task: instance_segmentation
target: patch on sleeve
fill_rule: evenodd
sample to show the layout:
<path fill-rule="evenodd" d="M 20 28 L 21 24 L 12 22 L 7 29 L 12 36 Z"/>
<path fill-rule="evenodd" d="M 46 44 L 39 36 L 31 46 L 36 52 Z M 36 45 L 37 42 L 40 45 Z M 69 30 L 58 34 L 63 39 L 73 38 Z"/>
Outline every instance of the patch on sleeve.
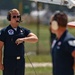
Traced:
<path fill-rule="evenodd" d="M 70 46 L 75 46 L 75 40 L 69 40 L 68 43 Z"/>

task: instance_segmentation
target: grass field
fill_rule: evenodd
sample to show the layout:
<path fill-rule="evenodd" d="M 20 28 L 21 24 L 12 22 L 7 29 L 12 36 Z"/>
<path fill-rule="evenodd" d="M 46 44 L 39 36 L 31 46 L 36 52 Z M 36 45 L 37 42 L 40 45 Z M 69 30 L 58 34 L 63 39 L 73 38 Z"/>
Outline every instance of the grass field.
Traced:
<path fill-rule="evenodd" d="M 25 46 L 26 47 L 26 52 L 31 51 L 36 53 L 37 52 L 37 49 L 38 49 L 39 55 L 41 53 L 43 54 L 43 53 L 49 53 L 50 50 L 50 35 L 49 34 L 48 26 L 45 25 L 40 25 L 40 28 L 39 28 L 39 36 L 38 37 L 39 37 L 38 46 L 37 46 L 37 43 L 36 44 L 26 43 L 26 46 Z M 26 27 L 29 28 L 31 31 L 37 35 L 37 31 L 38 31 L 36 27 L 36 24 L 35 25 L 29 25 Z M 38 48 L 37 48 L 38 47 Z"/>
<path fill-rule="evenodd" d="M 39 68 L 39 66 L 37 69 L 36 67 L 34 72 L 33 68 L 26 68 L 26 73 L 24 74 L 29 75 L 35 75 L 37 74 L 38 75 L 52 75 L 52 69 L 49 67 L 43 67 Z M 35 74 L 35 70 L 36 72 L 36 74 Z"/>
<path fill-rule="evenodd" d="M 41 55 L 41 54 L 40 55 L 28 55 L 24 57 L 26 58 L 26 63 L 30 63 L 30 61 L 32 62 L 39 62 L 39 63 L 42 63 L 42 62 L 51 62 L 51 56 L 49 54 L 48 55 L 44 54 L 44 55 Z M 29 60 L 30 59 L 30 61 Z M 29 58 L 29 59 L 28 59 Z"/>

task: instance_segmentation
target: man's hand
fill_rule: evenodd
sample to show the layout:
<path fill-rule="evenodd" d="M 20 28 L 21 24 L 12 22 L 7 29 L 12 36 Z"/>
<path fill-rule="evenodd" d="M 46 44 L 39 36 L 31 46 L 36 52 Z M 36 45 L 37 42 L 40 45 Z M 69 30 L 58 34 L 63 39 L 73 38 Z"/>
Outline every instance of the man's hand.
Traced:
<path fill-rule="evenodd" d="M 4 70 L 4 68 L 3 64 L 0 64 L 0 70 Z"/>
<path fill-rule="evenodd" d="M 18 38 L 15 43 L 18 45 L 19 45 L 19 44 L 24 42 L 23 39 L 24 38 Z"/>

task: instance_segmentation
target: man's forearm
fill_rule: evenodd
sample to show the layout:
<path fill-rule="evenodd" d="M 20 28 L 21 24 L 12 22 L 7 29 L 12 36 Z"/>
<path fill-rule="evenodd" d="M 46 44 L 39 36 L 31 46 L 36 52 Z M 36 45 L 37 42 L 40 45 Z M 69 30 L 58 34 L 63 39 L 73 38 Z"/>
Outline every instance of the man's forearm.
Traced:
<path fill-rule="evenodd" d="M 0 48 L 0 65 L 2 62 L 2 50 Z"/>
<path fill-rule="evenodd" d="M 34 43 L 38 41 L 38 40 L 37 36 L 36 38 L 32 36 L 33 37 L 28 37 L 24 38 L 25 43 L 26 42 L 29 42 Z"/>

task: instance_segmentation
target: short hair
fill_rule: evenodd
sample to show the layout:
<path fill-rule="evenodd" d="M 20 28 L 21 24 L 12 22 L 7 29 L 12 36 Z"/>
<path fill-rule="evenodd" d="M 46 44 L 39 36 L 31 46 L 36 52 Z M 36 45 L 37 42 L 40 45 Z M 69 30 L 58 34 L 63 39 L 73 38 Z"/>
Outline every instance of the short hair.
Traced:
<path fill-rule="evenodd" d="M 12 15 L 11 14 L 16 12 L 16 13 L 20 14 L 19 10 L 14 8 L 15 9 L 11 9 L 8 13 L 8 14 Z"/>
<path fill-rule="evenodd" d="M 11 14 L 14 13 L 18 13 L 20 16 L 20 12 L 16 9 L 14 9 L 16 8 L 12 9 L 8 12 L 7 17 L 7 18 L 10 22 L 11 18 Z M 21 16 L 20 19 L 21 21 Z"/>
<path fill-rule="evenodd" d="M 55 13 L 52 18 L 52 22 L 53 20 L 57 21 L 58 25 L 58 26 L 65 27 L 67 26 L 68 19 L 67 15 L 63 12 L 58 11 L 60 12 L 55 12 Z"/>

